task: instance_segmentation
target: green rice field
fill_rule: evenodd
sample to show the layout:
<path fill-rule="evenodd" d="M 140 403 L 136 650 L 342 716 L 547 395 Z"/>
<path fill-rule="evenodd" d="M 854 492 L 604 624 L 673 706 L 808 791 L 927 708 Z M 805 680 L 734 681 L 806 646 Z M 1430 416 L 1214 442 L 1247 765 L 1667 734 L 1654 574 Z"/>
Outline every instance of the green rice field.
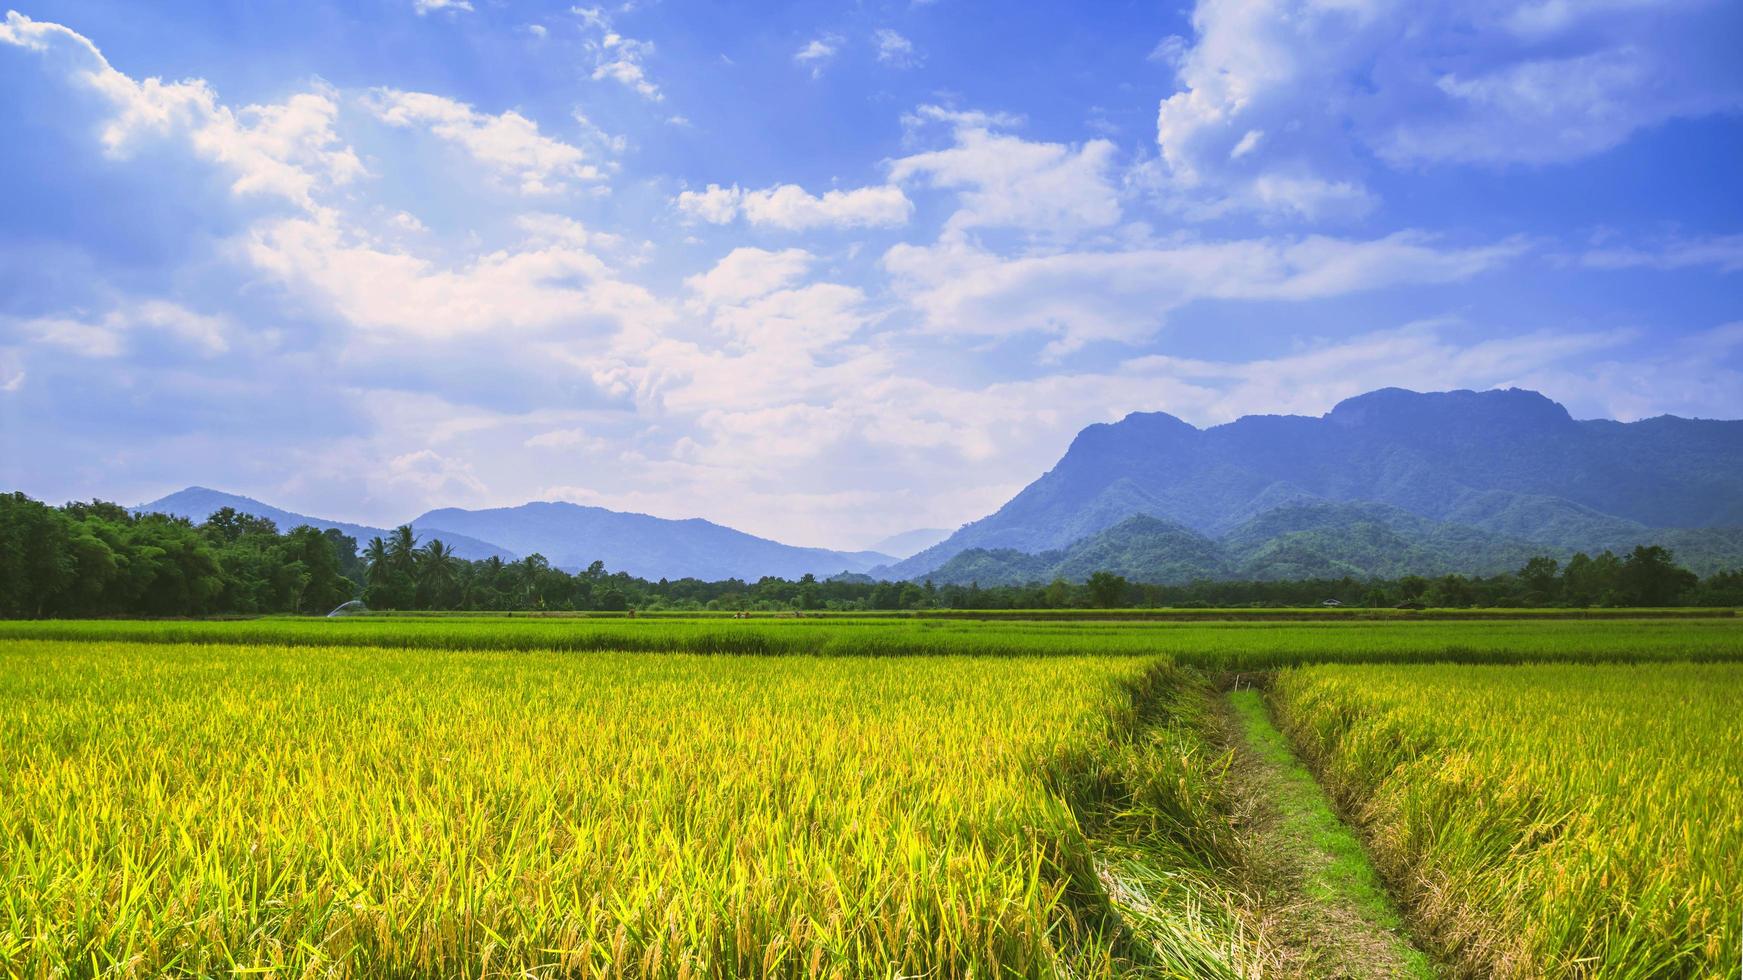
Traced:
<path fill-rule="evenodd" d="M 1736 967 L 1743 870 L 1743 622 L 1734 619 L 1242 622 L 1049 622 L 946 620 L 598 620 L 386 617 L 343 620 L 0 622 L 0 976 L 1066 977 L 1323 976 L 1266 908 L 1294 886 L 1265 870 L 1262 809 L 1232 773 L 1224 688 L 1257 683 L 1293 745 L 1364 842 L 1416 942 L 1445 976 L 1697 977 Z"/>

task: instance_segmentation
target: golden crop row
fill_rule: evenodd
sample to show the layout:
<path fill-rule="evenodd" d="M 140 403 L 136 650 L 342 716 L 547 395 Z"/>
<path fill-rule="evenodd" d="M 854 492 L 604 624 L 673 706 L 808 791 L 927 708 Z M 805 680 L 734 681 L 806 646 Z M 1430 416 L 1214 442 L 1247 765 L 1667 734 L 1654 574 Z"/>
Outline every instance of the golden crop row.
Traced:
<path fill-rule="evenodd" d="M 1370 834 L 1376 859 L 1414 911 L 1422 934 L 1472 976 L 1553 976 L 1618 978 L 1735 976 L 1739 961 L 1743 874 L 1743 664 L 1659 664 L 1636 666 L 1315 666 L 1282 671 L 1271 689 L 1281 722 Z"/>
<path fill-rule="evenodd" d="M 1095 887 L 1095 870 L 1073 812 L 1046 773 L 1055 760 L 1094 756 L 1147 666 L 1134 658 L 905 659 L 517 653 L 13 641 L 0 650 L 0 972 L 28 976 L 252 971 L 280 975 L 870 976 L 1098 976 L 1117 970 L 1116 928 L 1079 893 Z"/>

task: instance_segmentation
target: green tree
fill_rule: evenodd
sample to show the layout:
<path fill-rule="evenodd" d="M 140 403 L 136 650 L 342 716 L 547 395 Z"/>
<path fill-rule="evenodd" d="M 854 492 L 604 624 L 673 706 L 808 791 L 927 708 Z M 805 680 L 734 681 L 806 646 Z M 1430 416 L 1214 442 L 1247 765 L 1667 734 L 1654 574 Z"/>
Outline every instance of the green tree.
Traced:
<path fill-rule="evenodd" d="M 303 586 L 293 605 L 298 611 L 314 614 L 325 613 L 356 596 L 357 585 L 343 573 L 340 554 L 335 547 L 331 531 L 324 532 L 306 525 L 293 529 L 286 538 L 283 549 L 287 557 L 301 566 L 305 573 Z M 344 542 L 352 542 L 351 538 L 339 535 Z"/>
<path fill-rule="evenodd" d="M 418 539 L 410 525 L 401 525 L 391 531 L 386 544 L 386 557 L 395 570 L 410 576 L 414 576 L 418 553 Z"/>
<path fill-rule="evenodd" d="M 1698 576 L 1675 564 L 1673 552 L 1661 546 L 1638 546 L 1622 561 L 1616 577 L 1618 598 L 1623 604 L 1642 606 L 1663 606 L 1675 604 L 1683 595 L 1698 584 Z"/>
<path fill-rule="evenodd" d="M 387 545 L 382 537 L 374 536 L 366 545 L 363 552 L 363 559 L 366 564 L 366 584 L 372 587 L 379 587 L 385 585 L 392 568 Z"/>
<path fill-rule="evenodd" d="M 1547 556 L 1537 556 L 1530 559 L 1517 575 L 1527 591 L 1527 598 L 1541 604 L 1552 602 L 1560 592 L 1559 562 Z"/>
<path fill-rule="evenodd" d="M 431 540 L 417 555 L 417 583 L 420 604 L 425 608 L 440 609 L 452 608 L 458 597 L 458 561 L 452 549 L 440 540 Z"/>
<path fill-rule="evenodd" d="M 1123 605 L 1130 586 L 1125 578 L 1106 571 L 1098 571 L 1089 576 L 1086 584 L 1091 604 L 1098 608 L 1115 608 Z"/>
<path fill-rule="evenodd" d="M 77 563 L 69 549 L 70 523 L 64 515 L 20 493 L 0 494 L 0 614 L 10 617 L 46 615 L 76 581 Z"/>

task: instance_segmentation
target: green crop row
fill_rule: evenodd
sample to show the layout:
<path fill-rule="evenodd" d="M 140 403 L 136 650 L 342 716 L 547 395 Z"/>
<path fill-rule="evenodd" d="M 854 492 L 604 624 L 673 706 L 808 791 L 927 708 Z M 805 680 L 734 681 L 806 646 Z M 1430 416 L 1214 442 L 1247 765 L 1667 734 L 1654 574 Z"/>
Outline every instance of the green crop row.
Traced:
<path fill-rule="evenodd" d="M 0 642 L 29 639 L 121 642 L 393 647 L 409 649 L 690 652 L 708 654 L 903 656 L 946 655 L 1166 655 L 1181 664 L 1215 670 L 1256 671 L 1306 662 L 1467 662 L 1743 660 L 1743 620 L 1621 620 L 1592 623 L 1566 620 L 1190 623 L 1144 622 L 994 622 L 927 620 L 636 620 L 456 618 L 425 619 L 286 619 L 227 621 L 0 621 Z"/>

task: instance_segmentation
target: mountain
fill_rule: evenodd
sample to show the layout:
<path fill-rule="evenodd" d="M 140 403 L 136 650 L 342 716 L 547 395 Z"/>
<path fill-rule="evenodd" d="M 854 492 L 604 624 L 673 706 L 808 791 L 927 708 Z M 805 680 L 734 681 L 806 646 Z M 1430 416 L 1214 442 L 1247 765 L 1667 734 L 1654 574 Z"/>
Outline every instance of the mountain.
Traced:
<path fill-rule="evenodd" d="M 599 559 L 612 571 L 625 571 L 650 578 L 756 579 L 768 575 L 797 578 L 808 572 L 822 577 L 843 572 L 860 573 L 894 560 L 881 552 L 845 552 L 789 546 L 698 519 L 676 521 L 565 503 L 530 503 L 517 507 L 473 511 L 451 508 L 432 511 L 410 521 L 422 541 L 440 537 L 468 561 L 499 557 L 508 560 L 538 552 L 554 566 L 579 569 Z M 190 487 L 136 508 L 134 512 L 162 512 L 200 521 L 223 507 L 273 520 L 282 531 L 304 524 L 323 529 L 336 528 L 363 544 L 371 537 L 390 533 L 383 529 L 296 514 L 246 497 L 198 487 Z"/>
<path fill-rule="evenodd" d="M 1690 530 L 1743 527 L 1743 422 L 1660 417 L 1631 423 L 1574 420 L 1562 406 L 1537 393 L 1520 389 L 1426 393 L 1386 388 L 1343 401 L 1323 416 L 1254 416 L 1202 430 L 1164 413 L 1133 413 L 1118 423 L 1093 425 L 1081 431 L 1059 463 L 989 517 L 966 525 L 947 540 L 877 573 L 896 578 L 921 578 L 970 549 L 1038 554 L 1065 549 L 1139 514 L 1155 517 L 1214 539 L 1242 532 L 1247 535 L 1225 549 L 1248 572 L 1264 571 L 1254 561 L 1271 561 L 1275 568 L 1341 567 L 1344 558 L 1301 551 L 1305 533 L 1319 546 L 1336 546 L 1336 535 L 1360 532 L 1369 540 L 1346 542 L 1350 548 L 1404 548 L 1410 565 L 1426 563 L 1436 554 L 1503 556 L 1518 544 L 1555 554 L 1678 539 L 1715 561 L 1736 560 L 1731 531 Z M 1363 519 L 1349 512 L 1311 511 L 1331 524 L 1263 534 L 1249 521 L 1309 504 L 1375 504 L 1390 508 L 1383 520 Z M 1398 513 L 1429 522 L 1413 525 Z"/>
<path fill-rule="evenodd" d="M 843 572 L 862 572 L 891 562 L 891 556 L 875 552 L 846 552 L 786 545 L 700 519 L 672 520 L 562 502 L 533 502 L 516 507 L 479 510 L 441 509 L 424 514 L 412 522 L 413 528 L 442 527 L 492 541 L 523 554 L 540 553 L 558 567 L 581 568 L 599 559 L 607 568 L 649 578 L 756 579 L 765 576 L 796 578 L 808 573 L 823 577 Z"/>
<path fill-rule="evenodd" d="M 909 557 L 916 553 L 939 543 L 949 537 L 952 532 L 948 529 L 922 528 L 898 533 L 871 545 L 867 550 L 884 554 L 900 559 Z"/>
<path fill-rule="evenodd" d="M 1253 517 L 1216 540 L 1172 522 L 1140 514 L 1062 548 L 1031 555 L 1012 549 L 972 549 L 958 554 L 925 576 L 938 584 L 1021 584 L 1062 578 L 1080 582 L 1096 571 L 1109 571 L 1135 581 L 1164 584 L 1223 579 L 1278 580 L 1311 578 L 1433 576 L 1454 572 L 1485 574 L 1517 569 L 1544 548 L 1467 526 L 1432 521 L 1380 504 L 1310 503 L 1287 505 Z"/>
<path fill-rule="evenodd" d="M 323 530 L 332 528 L 356 539 L 360 548 L 372 537 L 389 535 L 385 529 L 307 516 L 286 511 L 251 498 L 195 486 L 186 488 L 149 503 L 133 508 L 134 513 L 161 513 L 188 518 L 197 524 L 225 506 L 238 512 L 272 520 L 282 533 L 303 524 Z M 492 543 L 436 527 L 419 528 L 425 541 L 435 536 L 454 548 L 456 555 L 467 560 L 483 560 L 495 556 L 511 562 L 516 558 L 515 554 Z"/>

